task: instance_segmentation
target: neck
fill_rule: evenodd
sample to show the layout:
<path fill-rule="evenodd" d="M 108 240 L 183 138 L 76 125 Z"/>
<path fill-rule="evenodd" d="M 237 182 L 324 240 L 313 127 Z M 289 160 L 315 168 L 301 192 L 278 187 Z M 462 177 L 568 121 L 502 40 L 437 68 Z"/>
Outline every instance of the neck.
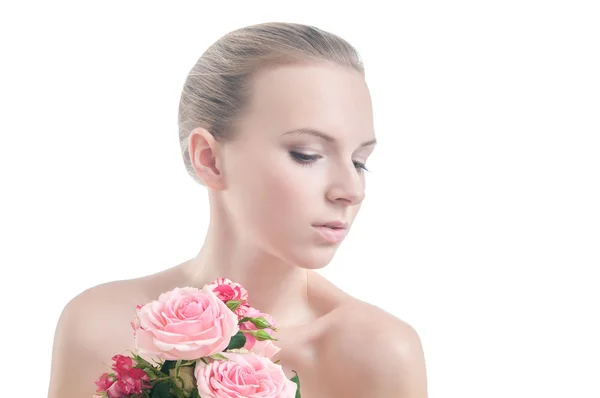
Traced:
<path fill-rule="evenodd" d="M 268 313 L 276 319 L 279 325 L 296 323 L 310 314 L 308 299 L 308 285 L 309 271 L 293 264 L 289 264 L 259 248 L 256 244 L 236 235 L 232 229 L 224 227 L 225 223 L 211 223 L 204 244 L 196 257 L 183 264 L 186 283 L 191 286 L 200 288 L 204 285 L 222 277 L 227 278 L 242 285 L 248 291 L 250 305 L 262 312 Z"/>

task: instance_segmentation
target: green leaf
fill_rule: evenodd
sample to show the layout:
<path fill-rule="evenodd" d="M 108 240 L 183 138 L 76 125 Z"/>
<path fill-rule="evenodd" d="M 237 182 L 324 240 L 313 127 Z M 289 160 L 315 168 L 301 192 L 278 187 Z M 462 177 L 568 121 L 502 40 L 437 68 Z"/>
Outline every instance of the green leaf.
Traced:
<path fill-rule="evenodd" d="M 242 348 L 246 343 L 246 337 L 240 330 L 237 334 L 232 337 L 229 344 L 225 350 Z"/>
<path fill-rule="evenodd" d="M 230 300 L 226 302 L 226 306 L 233 312 L 241 305 L 241 302 L 236 300 Z"/>
<path fill-rule="evenodd" d="M 136 363 L 137 364 L 133 367 L 143 369 L 147 367 L 151 367 L 155 368 L 156 366 L 149 362 L 144 359 L 138 355 L 130 351 L 132 355 L 130 356 L 134 359 Z"/>
<path fill-rule="evenodd" d="M 200 397 L 199 392 L 197 388 L 194 388 L 191 393 L 190 398 L 201 398 L 201 395 Z"/>
<path fill-rule="evenodd" d="M 300 384 L 299 377 L 296 371 L 292 370 L 295 374 L 295 376 L 291 378 L 291 382 L 292 381 L 297 384 L 297 388 L 295 398 L 301 398 L 300 391 Z"/>
<path fill-rule="evenodd" d="M 215 354 L 209 356 L 213 359 L 220 360 L 229 360 L 229 358 L 219 353 Z"/>
<path fill-rule="evenodd" d="M 151 397 L 152 398 L 171 398 L 173 397 L 170 390 L 170 383 L 166 382 L 160 382 L 155 385 L 152 390 Z"/>
<path fill-rule="evenodd" d="M 195 366 L 197 362 L 197 360 L 189 360 L 185 361 L 182 361 L 180 365 L 180 367 L 193 366 Z"/>
<path fill-rule="evenodd" d="M 177 364 L 177 361 L 167 360 L 163 363 L 163 364 L 160 370 L 163 373 L 167 375 L 169 375 L 169 372 L 170 370 L 175 368 Z"/>

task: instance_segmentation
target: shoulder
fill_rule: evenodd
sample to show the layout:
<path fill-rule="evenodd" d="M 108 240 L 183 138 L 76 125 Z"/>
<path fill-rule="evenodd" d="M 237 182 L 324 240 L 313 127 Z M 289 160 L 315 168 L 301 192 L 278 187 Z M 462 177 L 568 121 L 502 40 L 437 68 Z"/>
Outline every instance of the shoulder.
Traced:
<path fill-rule="evenodd" d="M 97 332 L 108 327 L 107 320 L 111 319 L 128 317 L 133 319 L 135 315 L 136 298 L 134 294 L 136 284 L 132 281 L 114 281 L 92 287 L 83 291 L 69 301 L 62 310 L 57 327 L 57 333 L 66 333 L 73 334 L 76 339 L 87 339 L 102 334 Z"/>
<path fill-rule="evenodd" d="M 116 281 L 95 286 L 83 291 L 73 298 L 64 306 L 57 323 L 53 342 L 50 377 L 49 397 L 69 398 L 79 396 L 91 396 L 95 390 L 95 381 L 101 374 L 109 369 L 112 355 L 130 350 L 129 341 L 133 341 L 130 321 L 134 320 L 136 303 L 132 281 Z"/>
<path fill-rule="evenodd" d="M 400 398 L 427 398 L 426 368 L 423 348 L 420 336 L 413 326 L 378 307 L 356 300 L 351 302 L 338 309 L 337 320 L 330 330 L 328 342 L 322 346 L 324 361 L 334 377 L 332 384 L 334 396 L 355 397 L 369 396 L 374 398 L 394 396 Z"/>
<path fill-rule="evenodd" d="M 62 310 L 57 327 L 57 333 L 73 333 L 77 339 L 99 339 L 108 341 L 115 337 L 99 332 L 105 330 L 109 327 L 130 331 L 130 322 L 135 319 L 136 306 L 157 298 L 171 281 L 167 273 L 163 273 L 145 276 L 133 279 L 117 280 L 96 285 L 81 292 L 70 300 Z"/>

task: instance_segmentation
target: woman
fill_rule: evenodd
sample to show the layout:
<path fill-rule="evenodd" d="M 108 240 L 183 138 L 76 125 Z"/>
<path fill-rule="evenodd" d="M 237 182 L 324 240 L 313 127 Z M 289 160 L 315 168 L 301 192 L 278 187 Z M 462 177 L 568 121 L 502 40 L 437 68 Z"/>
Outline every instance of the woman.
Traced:
<path fill-rule="evenodd" d="M 94 383 L 114 354 L 134 350 L 130 325 L 136 305 L 156 298 L 161 293 L 179 286 L 201 287 L 223 276 L 247 287 L 253 306 L 273 316 L 278 326 L 279 361 L 290 378 L 292 368 L 300 374 L 303 398 L 330 397 L 427 397 L 424 355 L 417 333 L 410 325 L 371 305 L 350 296 L 313 271 L 328 264 L 352 224 L 364 198 L 366 161 L 376 145 L 371 100 L 360 58 L 353 47 L 335 35 L 313 27 L 288 23 L 266 23 L 243 28 L 223 36 L 203 54 L 186 78 L 179 109 L 179 133 L 185 166 L 192 177 L 207 188 L 210 201 L 210 225 L 204 244 L 196 257 L 157 274 L 95 286 L 77 296 L 65 307 L 56 329 L 49 396 L 53 398 L 86 397 L 95 393 Z"/>

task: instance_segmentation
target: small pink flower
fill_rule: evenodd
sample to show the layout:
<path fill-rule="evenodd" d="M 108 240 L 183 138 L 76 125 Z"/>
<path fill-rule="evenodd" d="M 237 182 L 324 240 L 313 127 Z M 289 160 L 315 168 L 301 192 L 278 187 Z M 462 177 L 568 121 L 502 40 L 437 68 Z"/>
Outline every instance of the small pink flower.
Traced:
<path fill-rule="evenodd" d="M 141 394 L 143 389 L 144 388 L 149 387 L 150 380 L 147 374 L 141 369 L 132 367 L 135 366 L 132 359 L 133 358 L 121 355 L 116 355 L 112 358 L 115 362 L 112 368 L 113 368 L 115 375 L 118 380 L 117 383 L 121 382 L 121 388 L 134 394 Z"/>
<path fill-rule="evenodd" d="M 215 294 L 208 285 L 201 290 L 192 287 L 176 288 L 160 295 L 159 299 L 151 302 L 137 310 L 137 317 L 134 341 L 140 356 L 165 360 L 193 360 L 224 351 L 233 336 L 239 331 L 238 318 Z"/>
<path fill-rule="evenodd" d="M 114 363 L 112 367 L 114 371 L 115 371 L 117 375 L 120 374 L 126 373 L 128 371 L 133 368 L 133 359 L 130 357 L 118 354 L 118 355 L 113 356 L 112 359 Z"/>
<path fill-rule="evenodd" d="M 252 307 L 250 307 L 245 314 L 246 317 L 255 318 L 261 317 L 265 319 L 274 327 L 276 327 L 275 321 L 269 314 L 263 313 L 256 309 Z M 249 350 L 253 350 L 256 344 L 262 345 L 271 340 L 257 341 L 255 337 L 251 335 L 246 333 L 245 335 L 246 339 L 246 344 L 243 346 Z M 260 330 L 252 322 L 248 321 L 241 324 L 240 327 L 241 330 Z M 269 336 L 273 336 L 273 330 L 267 328 L 262 330 L 266 332 Z M 259 347 L 260 350 L 265 347 Z"/>
<path fill-rule="evenodd" d="M 116 378 L 108 373 L 103 373 L 100 377 L 95 383 L 96 384 L 98 388 L 96 392 L 104 392 L 108 390 L 114 383 L 116 380 Z"/>
<path fill-rule="evenodd" d="M 106 391 L 109 398 L 128 398 L 132 395 L 136 394 L 137 395 L 142 393 L 142 389 L 138 387 L 137 383 L 135 383 L 128 379 L 119 379 Z"/>
<path fill-rule="evenodd" d="M 200 361 L 196 362 L 195 375 L 199 393 L 202 398 L 225 398 L 229 397 L 242 398 L 294 398 L 296 393 L 297 385 L 286 377 L 281 366 L 273 363 L 270 359 L 251 353 L 246 354 L 234 353 L 222 353 L 230 360 L 217 360 L 207 365 Z"/>
<path fill-rule="evenodd" d="M 217 297 L 224 302 L 231 300 L 240 301 L 241 303 L 239 307 L 234 311 L 239 317 L 243 316 L 249 307 L 248 300 L 248 293 L 244 287 L 241 284 L 233 282 L 226 278 L 219 278 L 210 285 Z"/>
<path fill-rule="evenodd" d="M 96 392 L 106 392 L 109 398 L 121 398 L 128 397 L 134 394 L 141 394 L 145 389 L 150 387 L 150 381 L 148 376 L 142 369 L 134 368 L 134 364 L 132 358 L 121 355 L 116 355 L 111 359 L 115 362 L 112 367 L 115 373 L 111 374 L 106 373 L 102 374 L 96 384 L 98 388 Z"/>

